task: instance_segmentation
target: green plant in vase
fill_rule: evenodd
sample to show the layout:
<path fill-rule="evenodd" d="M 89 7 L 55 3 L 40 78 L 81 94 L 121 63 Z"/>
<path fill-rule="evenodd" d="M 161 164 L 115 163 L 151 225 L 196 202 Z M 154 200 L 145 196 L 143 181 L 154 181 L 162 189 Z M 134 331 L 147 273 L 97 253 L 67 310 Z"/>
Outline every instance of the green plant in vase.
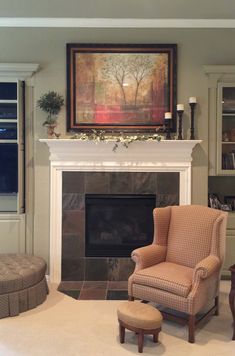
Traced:
<path fill-rule="evenodd" d="M 48 136 L 51 137 L 56 136 L 56 138 L 58 134 L 56 134 L 54 130 L 57 124 L 57 116 L 59 113 L 61 109 L 64 104 L 64 100 L 63 96 L 54 91 L 48 91 L 48 92 L 42 95 L 37 102 L 37 106 L 43 111 L 47 113 L 47 117 L 45 121 L 43 122 L 43 126 L 47 127 Z"/>

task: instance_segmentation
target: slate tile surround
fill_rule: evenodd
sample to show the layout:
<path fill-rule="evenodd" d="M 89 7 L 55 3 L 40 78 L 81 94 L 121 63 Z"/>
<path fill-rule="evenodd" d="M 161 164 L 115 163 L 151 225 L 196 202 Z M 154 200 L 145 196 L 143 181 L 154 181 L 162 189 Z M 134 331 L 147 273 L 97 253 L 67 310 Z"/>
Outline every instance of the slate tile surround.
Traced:
<path fill-rule="evenodd" d="M 130 258 L 92 257 L 85 257 L 85 194 L 156 194 L 156 206 L 179 205 L 179 173 L 169 172 L 63 172 L 62 189 L 62 194 L 63 198 L 62 205 L 62 281 L 126 281 L 134 269 L 134 264 Z"/>

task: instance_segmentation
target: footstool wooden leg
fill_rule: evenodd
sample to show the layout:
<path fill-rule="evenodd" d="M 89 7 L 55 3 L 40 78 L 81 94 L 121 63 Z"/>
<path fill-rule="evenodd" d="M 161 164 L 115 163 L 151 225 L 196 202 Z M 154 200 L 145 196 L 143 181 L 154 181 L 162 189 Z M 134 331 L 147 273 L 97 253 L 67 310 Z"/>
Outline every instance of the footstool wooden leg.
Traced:
<path fill-rule="evenodd" d="M 153 342 L 155 343 L 159 342 L 158 341 L 159 332 L 161 331 L 161 328 L 160 328 L 156 330 L 155 331 L 153 334 Z"/>
<path fill-rule="evenodd" d="M 144 334 L 143 330 L 139 332 L 138 335 L 138 352 L 141 353 L 143 352 L 143 348 Z"/>
<path fill-rule="evenodd" d="M 119 321 L 119 333 L 120 343 L 124 343 L 125 341 L 125 328 Z"/>
<path fill-rule="evenodd" d="M 158 342 L 158 332 L 154 334 L 153 335 L 153 342 L 156 343 Z"/>

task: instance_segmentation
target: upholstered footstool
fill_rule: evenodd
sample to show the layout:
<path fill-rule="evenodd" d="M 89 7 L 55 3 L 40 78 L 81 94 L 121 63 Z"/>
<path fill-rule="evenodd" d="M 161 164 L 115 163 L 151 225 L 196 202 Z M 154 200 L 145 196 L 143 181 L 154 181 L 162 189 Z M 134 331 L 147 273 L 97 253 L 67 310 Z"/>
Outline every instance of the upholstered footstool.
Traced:
<path fill-rule="evenodd" d="M 15 316 L 22 312 L 29 310 L 44 302 L 48 293 L 48 288 L 45 276 L 46 268 L 46 263 L 42 258 L 30 255 L 16 254 L 0 254 L 0 319 L 9 316 Z"/>
<path fill-rule="evenodd" d="M 161 330 L 162 316 L 159 310 L 150 305 L 146 304 L 136 301 L 127 301 L 129 302 L 124 302 L 119 305 L 117 312 L 119 324 L 119 332 L 120 342 L 124 344 L 125 338 L 125 329 L 133 331 L 138 335 L 138 350 L 141 354 L 143 352 L 143 348 L 144 334 L 153 334 L 153 342 L 158 342 L 158 335 Z"/>

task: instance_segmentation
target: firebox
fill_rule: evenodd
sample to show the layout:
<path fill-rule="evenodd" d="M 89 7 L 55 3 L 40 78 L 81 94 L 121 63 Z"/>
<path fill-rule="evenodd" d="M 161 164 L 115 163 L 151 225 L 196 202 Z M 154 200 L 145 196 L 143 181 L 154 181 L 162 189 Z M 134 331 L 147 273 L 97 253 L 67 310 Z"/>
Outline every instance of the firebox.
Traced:
<path fill-rule="evenodd" d="M 85 253 L 87 257 L 130 257 L 131 251 L 136 248 L 151 244 L 153 236 L 153 216 L 152 212 L 156 204 L 156 195 L 152 194 L 86 194 L 85 197 Z"/>

